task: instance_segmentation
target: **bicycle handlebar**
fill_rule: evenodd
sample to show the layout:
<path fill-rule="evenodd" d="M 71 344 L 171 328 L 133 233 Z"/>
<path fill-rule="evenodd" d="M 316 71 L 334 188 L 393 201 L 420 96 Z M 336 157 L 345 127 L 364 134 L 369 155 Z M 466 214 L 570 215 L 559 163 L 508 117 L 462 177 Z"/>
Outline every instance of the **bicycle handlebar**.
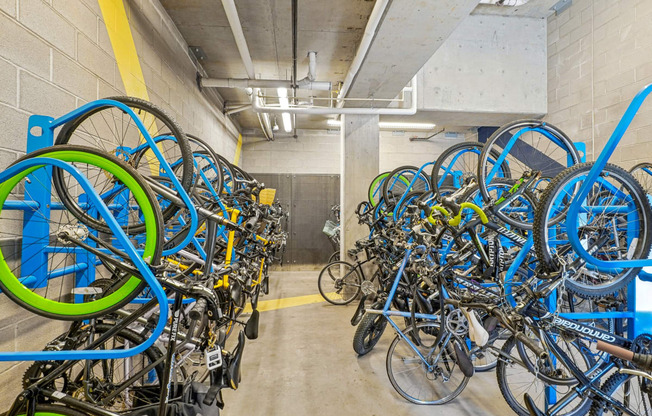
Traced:
<path fill-rule="evenodd" d="M 646 354 L 636 353 L 630 350 L 599 340 L 596 347 L 598 350 L 606 352 L 614 356 L 630 362 L 647 371 L 652 371 L 652 354 Z"/>
<path fill-rule="evenodd" d="M 457 214 L 448 220 L 448 225 L 455 227 L 460 224 L 462 217 L 462 213 L 464 209 L 470 209 L 475 212 L 479 216 L 482 223 L 486 225 L 489 221 L 487 216 L 481 207 L 469 202 L 464 202 L 459 205 L 451 201 L 444 202 L 452 207 L 453 212 L 457 212 Z M 446 208 L 436 205 L 431 207 L 427 219 L 432 225 L 437 225 L 436 220 L 431 216 L 435 211 L 439 211 L 446 217 L 452 216 Z"/>

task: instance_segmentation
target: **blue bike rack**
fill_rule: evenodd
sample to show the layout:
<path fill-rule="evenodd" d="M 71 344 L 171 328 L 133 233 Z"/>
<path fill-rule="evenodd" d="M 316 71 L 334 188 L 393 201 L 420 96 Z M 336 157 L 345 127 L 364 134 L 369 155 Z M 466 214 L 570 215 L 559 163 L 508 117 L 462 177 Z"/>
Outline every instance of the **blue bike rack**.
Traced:
<path fill-rule="evenodd" d="M 160 312 L 157 324 L 149 338 L 142 344 L 132 348 L 116 351 L 103 350 L 83 351 L 44 351 L 0 352 L 0 361 L 38 360 L 99 359 L 109 359 L 122 358 L 138 354 L 153 344 L 163 332 L 169 312 L 167 306 L 170 301 L 149 267 L 139 255 L 111 212 L 86 178 L 72 165 L 55 159 L 42 157 L 25 160 L 0 173 L 0 183 L 33 166 L 55 166 L 69 172 L 80 184 L 85 192 L 85 200 L 80 203 L 91 203 L 114 233 L 118 241 L 125 250 L 148 284 L 154 297 L 158 300 Z M 53 251 L 46 241 L 36 244 L 29 236 L 48 235 L 49 231 L 46 224 L 31 217 L 30 210 L 35 206 L 41 208 L 41 213 L 64 208 L 58 204 L 52 204 L 50 190 L 41 186 L 35 186 L 36 183 L 50 183 L 51 167 L 46 170 L 40 170 L 30 176 L 35 180 L 26 184 L 25 201 L 7 201 L 2 209 L 17 209 L 25 211 L 23 226 L 24 235 L 21 253 L 21 275 L 26 277 L 25 284 L 35 288 L 45 285 L 47 280 L 69 274 L 76 273 L 76 285 L 87 285 L 95 279 L 95 256 L 81 250 L 73 249 L 79 257 L 76 265 L 57 270 L 49 275 L 44 267 L 30 267 L 31 264 L 40 265 L 46 264 L 47 255 Z M 34 115 L 29 118 L 26 151 L 28 153 L 54 145 L 54 129 L 88 112 L 101 107 L 117 107 L 132 118 L 145 142 L 141 147 L 149 146 L 161 165 L 161 174 L 167 177 L 188 209 L 190 220 L 190 229 L 183 241 L 175 247 L 163 251 L 163 256 L 174 254 L 193 240 L 198 226 L 198 217 L 196 209 L 175 175 L 171 166 L 140 119 L 130 107 L 118 101 L 104 99 L 91 102 L 57 119 L 42 115 Z M 124 149 L 120 152 L 134 152 L 140 149 Z"/>
<path fill-rule="evenodd" d="M 570 205 L 567 214 L 568 239 L 573 249 L 583 260 L 596 267 L 607 268 L 624 268 L 652 266 L 652 259 L 625 260 L 607 261 L 599 259 L 588 253 L 579 240 L 577 227 L 583 200 L 587 197 L 588 193 L 599 177 L 642 104 L 652 91 L 652 84 L 644 87 L 633 99 L 599 156 Z M 616 317 L 629 318 L 633 330 L 628 334 L 631 338 L 643 332 L 652 333 L 652 305 L 649 300 L 651 286 L 645 284 L 641 278 L 650 278 L 649 273 L 643 272 L 628 286 L 628 312 L 614 313 Z"/>
<path fill-rule="evenodd" d="M 85 176 L 73 166 L 63 161 L 45 157 L 38 157 L 19 162 L 0 174 L 0 183 L 5 181 L 32 167 L 47 166 L 55 166 L 68 172 L 76 179 L 85 191 L 89 201 L 96 207 L 100 215 L 104 218 L 120 244 L 124 249 L 149 285 L 159 303 L 159 318 L 156 326 L 145 342 L 135 347 L 122 350 L 53 351 L 36 351 L 0 352 L 0 361 L 49 360 L 113 359 L 129 357 L 140 353 L 154 344 L 163 331 L 168 318 L 167 298 L 165 292 L 153 274 L 149 267 L 141 257 L 112 214 L 110 209 L 106 205 Z"/>

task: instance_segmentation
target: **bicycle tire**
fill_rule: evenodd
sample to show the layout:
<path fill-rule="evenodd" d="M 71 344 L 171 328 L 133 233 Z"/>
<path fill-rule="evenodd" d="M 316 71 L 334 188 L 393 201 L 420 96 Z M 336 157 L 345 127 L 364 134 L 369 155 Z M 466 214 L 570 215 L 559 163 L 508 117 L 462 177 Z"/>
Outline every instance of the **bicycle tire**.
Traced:
<path fill-rule="evenodd" d="M 195 136 L 187 134 L 187 136 L 195 162 L 197 166 L 195 170 L 196 179 L 193 183 L 195 188 L 202 182 L 205 186 L 211 188 L 211 195 L 214 191 L 214 198 L 218 200 L 224 189 L 224 169 L 221 163 L 218 155 L 206 141 Z M 199 171 L 203 172 L 202 176 Z M 205 180 L 209 181 L 208 185 Z"/>
<path fill-rule="evenodd" d="M 329 257 L 327 265 L 333 262 L 341 260 L 340 259 L 340 252 L 338 251 L 334 251 Z"/>
<path fill-rule="evenodd" d="M 642 416 L 648 416 L 652 414 L 652 401 L 649 393 L 644 393 L 644 389 L 649 391 L 649 380 L 645 380 L 645 387 L 641 387 L 641 378 L 634 376 L 616 372 L 607 379 L 600 388 L 603 393 L 612 398 L 620 396 L 619 390 L 623 387 L 627 390 L 627 400 L 619 400 L 623 405 L 626 402 L 625 406 L 635 414 Z M 594 399 L 590 411 L 590 416 L 595 416 L 622 415 L 622 411 L 614 409 L 603 400 L 599 399 Z M 638 386 L 631 386 L 632 379 Z M 628 386 L 622 386 L 627 382 Z M 635 405 L 639 409 L 633 408 Z"/>
<path fill-rule="evenodd" d="M 542 383 L 549 387 L 554 385 L 570 390 L 577 384 L 576 380 L 567 382 L 560 384 L 560 380 L 550 378 L 543 373 L 539 373 L 535 376 L 533 372 L 534 365 L 525 352 L 525 347 L 511 335 L 505 342 L 502 349 L 503 358 L 499 359 L 496 368 L 496 375 L 499 388 L 503 397 L 511 409 L 519 416 L 530 416 L 530 413 L 525 406 L 523 399 L 524 393 L 530 392 L 528 388 L 515 394 L 508 381 L 508 369 L 511 364 L 504 357 L 512 355 L 512 349 L 517 346 L 517 353 L 526 366 L 523 368 L 528 377 L 533 377 L 536 379 L 529 385 L 531 386 L 535 383 Z M 567 413 L 557 413 L 561 416 L 576 416 L 585 415 L 589 409 L 591 404 L 590 400 L 584 399 Z M 540 394 L 532 397 L 535 400 L 540 399 Z M 541 387 L 536 387 L 536 391 L 542 391 Z M 524 386 L 527 382 L 521 382 L 518 383 Z"/>
<path fill-rule="evenodd" d="M 491 135 L 483 149 L 478 164 L 477 178 L 483 200 L 487 203 L 492 203 L 489 186 L 493 178 L 499 178 L 494 174 L 492 178 L 488 178 L 496 164 L 491 162 L 493 156 L 496 152 L 505 157 L 504 161 L 509 164 L 510 175 L 511 179 L 518 180 L 521 174 L 527 171 L 539 171 L 545 177 L 552 177 L 568 166 L 572 166 L 580 162 L 580 156 L 579 152 L 571 140 L 557 127 L 539 120 L 518 120 L 502 126 Z M 507 203 L 495 215 L 510 225 L 523 229 L 532 229 L 532 223 L 517 220 L 505 214 L 502 210 L 509 210 L 511 204 Z M 506 153 L 503 147 L 515 134 L 519 134 L 519 138 Z M 538 146 L 541 142 L 540 137 L 545 137 L 545 149 L 540 150 L 528 142 L 532 142 Z M 550 149 L 550 142 L 557 146 Z M 531 136 L 526 136 L 529 132 L 533 132 Z M 534 136 L 535 132 L 539 136 Z"/>
<path fill-rule="evenodd" d="M 459 189 L 464 182 L 469 178 L 476 177 L 477 171 L 477 167 L 484 144 L 479 142 L 465 142 L 452 145 L 444 151 L 440 155 L 436 160 L 430 175 L 431 183 L 431 189 L 439 200 L 443 196 L 440 191 L 440 187 Z M 445 173 L 450 171 L 451 167 L 444 164 L 450 156 L 454 156 L 452 162 L 457 164 L 459 157 L 468 153 L 478 154 L 476 161 L 472 156 L 461 159 L 462 169 L 458 185 L 455 185 L 455 177 L 449 174 L 441 178 L 442 166 L 447 166 L 444 170 Z M 505 162 L 501 169 L 505 177 L 510 177 L 509 167 Z M 496 160 L 500 154 L 496 151 L 492 151 L 491 156 Z"/>
<path fill-rule="evenodd" d="M 131 410 L 135 399 L 141 401 L 140 405 L 149 404 L 143 402 L 147 397 L 142 390 L 161 389 L 159 383 L 163 379 L 164 369 L 163 354 L 157 346 L 152 346 L 137 355 L 124 359 L 100 360 L 81 360 L 65 372 L 68 382 L 63 392 L 81 400 L 97 404 L 106 410 L 115 411 L 122 411 Z M 125 328 L 105 342 L 111 344 L 109 348 L 103 344 L 101 348 L 114 350 L 129 347 L 129 343 L 136 345 L 144 343 L 145 338 L 133 330 Z M 107 398 L 114 390 L 124 387 L 121 383 L 126 381 L 115 381 L 116 377 L 124 376 L 128 377 L 125 366 L 129 365 L 129 371 L 136 373 L 147 366 L 159 361 L 147 374 L 137 380 L 133 380 L 125 390 L 113 399 Z M 65 350 L 81 349 L 85 348 L 90 328 L 84 326 L 80 332 L 73 334 L 66 333 L 54 339 L 74 340 L 74 343 L 65 342 Z M 37 364 L 24 374 L 23 384 L 25 389 L 40 378 L 43 372 Z M 112 329 L 114 325 L 103 323 L 93 325 L 93 331 L 98 335 L 102 335 Z M 101 375 L 92 372 L 93 377 L 87 377 L 86 370 L 91 371 L 101 371 Z M 86 391 L 84 383 L 98 383 Z M 130 395 L 129 399 L 124 395 Z M 134 385 L 139 382 L 139 386 Z"/>
<path fill-rule="evenodd" d="M 71 195 L 72 186 L 69 181 L 74 180 L 67 172 L 55 167 L 52 170 L 52 185 L 62 204 L 81 222 L 103 233 L 112 233 L 106 222 L 92 214 L 76 201 L 81 197 Z M 55 151 L 67 152 L 71 151 L 87 153 L 98 158 L 110 160 L 113 164 L 120 165 L 122 169 L 127 171 L 131 177 L 136 178 L 140 187 L 152 192 L 137 170 L 117 157 L 97 149 L 84 146 L 72 145 L 60 145 L 52 147 L 44 148 L 27 154 L 25 158 L 42 157 Z M 106 171 L 100 168 L 96 171 L 87 168 L 82 169 L 79 165 L 75 165 L 92 184 L 107 206 L 116 198 L 125 198 L 121 191 L 121 187 L 116 184 L 115 177 L 108 175 Z M 145 231 L 145 223 L 133 222 L 139 219 L 137 215 L 127 213 L 126 218 L 129 224 L 122 226 L 126 234 L 138 234 Z M 116 203 L 123 205 L 123 209 L 129 209 L 130 205 L 123 200 Z M 119 223 L 125 222 L 122 217 L 116 217 Z M 74 160 L 64 160 L 74 164 Z M 104 183 L 98 180 L 105 179 Z"/>
<path fill-rule="evenodd" d="M 376 206 L 380 198 L 382 198 L 382 188 L 384 181 L 391 172 L 383 172 L 376 176 L 371 182 L 367 192 L 368 200 L 372 207 Z"/>
<path fill-rule="evenodd" d="M 345 305 L 350 303 L 359 295 L 361 288 L 362 277 L 354 265 L 345 261 L 336 261 L 325 266 L 320 273 L 318 280 L 318 286 L 320 294 L 325 300 L 334 305 Z"/>
<path fill-rule="evenodd" d="M 643 188 L 648 194 L 652 193 L 652 174 L 648 173 L 652 171 L 652 163 L 647 162 L 643 162 L 636 165 L 632 167 L 629 171 L 636 180 L 640 183 Z"/>
<path fill-rule="evenodd" d="M 632 175 L 618 166 L 607 164 L 601 173 L 599 179 L 611 187 L 616 187 L 621 195 L 626 193 L 629 211 L 625 219 L 612 214 L 591 212 L 583 221 L 583 231 L 579 238 L 598 250 L 593 254 L 604 258 L 622 257 L 623 253 L 628 259 L 646 259 L 652 244 L 652 239 L 650 227 L 652 223 L 652 209 L 645 192 Z M 554 241 L 566 241 L 563 236 L 567 229 L 565 221 L 556 221 L 556 211 L 566 211 L 568 204 L 593 166 L 590 162 L 573 166 L 565 170 L 553 179 L 546 189 L 535 212 L 533 236 L 535 250 L 542 272 L 555 273 L 561 269 L 559 252 L 565 257 L 563 261 L 570 265 L 576 257 L 569 243 L 561 244 L 554 248 L 550 247 L 551 235 L 554 235 Z M 639 272 L 641 268 L 599 270 L 589 265 L 582 264 L 571 278 L 566 279 L 565 286 L 567 290 L 582 297 L 595 298 L 614 293 L 625 287 Z M 599 208 L 603 202 L 602 184 L 596 182 L 598 192 L 591 192 L 584 203 L 589 210 L 591 206 Z M 606 241 L 599 247 L 592 240 L 604 232 L 611 233 L 613 242 Z M 637 211 L 638 228 L 630 224 L 629 215 Z M 618 248 L 622 243 L 623 238 L 621 234 L 623 228 L 626 233 L 627 247 Z M 615 234 L 610 231 L 611 224 L 601 224 L 600 221 L 608 220 L 611 215 Z"/>
<path fill-rule="evenodd" d="M 19 195 L 29 186 L 36 186 L 40 192 L 49 193 L 52 204 L 40 205 L 30 211 L 0 210 L 0 223 L 4 241 L 12 244 L 0 246 L 0 289 L 13 301 L 22 307 L 42 316 L 54 319 L 71 320 L 88 319 L 108 313 L 128 303 L 146 286 L 146 282 L 139 276 L 129 273 L 115 283 L 109 295 L 88 302 L 72 303 L 73 299 L 63 289 L 65 285 L 58 281 L 71 273 L 64 274 L 58 279 L 48 279 L 48 273 L 66 271 L 64 260 L 73 265 L 90 267 L 87 263 L 78 264 L 77 256 L 90 252 L 74 241 L 88 240 L 92 244 L 103 246 L 107 257 L 121 255 L 118 266 L 129 259 L 111 234 L 96 230 L 83 222 L 67 209 L 65 204 L 59 203 L 62 209 L 55 211 L 56 215 L 51 214 L 50 207 L 57 205 L 57 193 L 51 191 L 51 184 L 40 181 L 43 177 L 47 178 L 48 166 L 37 166 L 20 172 L 0 185 L 0 206 L 4 206 L 10 194 Z M 145 227 L 142 234 L 131 238 L 139 237 L 144 249 L 142 258 L 155 267 L 160 261 L 162 238 L 162 217 L 153 193 L 138 174 L 124 162 L 112 157 L 101 156 L 82 147 L 62 145 L 44 149 L 20 158 L 15 164 L 35 156 L 53 158 L 72 163 L 87 163 L 105 171 L 113 178 L 122 182 L 132 194 L 134 202 L 143 213 Z M 19 252 L 25 249 L 39 250 L 27 262 L 21 262 Z M 27 182 L 26 177 L 31 173 L 45 175 L 31 177 L 40 179 Z M 38 228 L 23 228 L 24 220 L 28 220 Z M 104 272 L 97 264 L 95 273 L 101 276 Z M 70 250 L 71 245 L 81 250 L 78 254 Z M 29 286 L 39 287 L 45 284 L 45 290 L 37 290 Z M 69 236 L 73 235 L 75 239 L 63 239 L 62 235 Z M 74 288 L 78 280 L 70 279 Z M 47 251 L 42 247 L 47 240 Z M 29 277 L 22 281 L 19 276 Z M 48 293 L 51 286 L 53 293 Z"/>
<path fill-rule="evenodd" d="M 61 405 L 41 404 L 36 404 L 34 411 L 34 416 L 88 416 L 88 414 L 74 409 L 70 407 Z M 19 413 L 19 416 L 26 416 L 26 414 Z"/>
<path fill-rule="evenodd" d="M 436 383 L 437 378 L 430 379 L 422 361 L 406 341 L 405 337 L 413 339 L 411 333 L 415 328 L 411 326 L 403 330 L 403 336 L 397 335 L 392 342 L 388 350 L 386 361 L 386 369 L 390 382 L 396 391 L 404 398 L 412 403 L 434 405 L 444 404 L 454 399 L 464 390 L 470 378 L 463 375 L 457 364 L 455 351 L 451 344 L 447 344 L 444 348 L 445 353 L 434 353 L 437 357 L 441 359 L 444 369 L 439 368 L 442 372 L 447 370 L 447 381 L 443 383 Z M 422 354 L 429 357 L 436 351 L 441 351 L 440 347 L 434 348 L 426 343 L 426 337 L 430 337 L 434 343 L 440 326 L 434 322 L 424 322 L 416 325 L 420 332 Z M 423 391 L 429 392 L 438 397 L 418 398 L 408 394 L 408 388 L 403 385 L 411 382 L 417 382 L 422 383 L 418 389 L 419 393 Z M 465 343 L 452 333 L 450 338 L 460 350 L 468 355 L 469 351 Z M 394 373 L 394 368 L 399 365 L 403 365 L 408 369 L 400 369 Z M 410 360 L 417 364 L 408 366 Z M 396 353 L 397 358 L 393 359 Z"/>
<path fill-rule="evenodd" d="M 144 176 L 161 176 L 161 168 L 153 153 L 145 148 L 138 152 L 130 153 L 131 150 L 136 149 L 142 144 L 143 139 L 133 120 L 121 110 L 113 106 L 102 106 L 87 112 L 63 125 L 55 140 L 54 145 L 70 144 L 85 145 L 100 149 L 110 154 L 121 156 Z M 175 173 L 182 187 L 186 192 L 190 192 L 193 180 L 193 160 L 189 143 L 181 127 L 162 109 L 150 102 L 130 96 L 113 96 L 105 99 L 121 102 L 131 108 L 139 117 L 153 138 L 171 135 L 176 140 L 166 140 L 165 146 L 160 144 L 159 148 L 170 164 L 177 167 Z M 163 211 L 163 217 L 166 221 L 178 211 L 179 206 L 170 203 Z M 114 127 L 113 138 L 109 137 Z M 137 158 L 132 158 L 136 153 L 140 153 Z"/>
<path fill-rule="evenodd" d="M 387 326 L 387 319 L 384 315 L 366 313 L 358 325 L 353 338 L 353 349 L 359 356 L 363 356 L 371 351 L 379 341 L 383 334 Z"/>
<path fill-rule="evenodd" d="M 430 178 L 424 171 L 415 166 L 406 165 L 395 169 L 388 174 L 382 185 L 382 195 L 388 207 L 393 209 L 403 196 L 410 192 L 417 191 L 428 191 L 430 186 Z"/>

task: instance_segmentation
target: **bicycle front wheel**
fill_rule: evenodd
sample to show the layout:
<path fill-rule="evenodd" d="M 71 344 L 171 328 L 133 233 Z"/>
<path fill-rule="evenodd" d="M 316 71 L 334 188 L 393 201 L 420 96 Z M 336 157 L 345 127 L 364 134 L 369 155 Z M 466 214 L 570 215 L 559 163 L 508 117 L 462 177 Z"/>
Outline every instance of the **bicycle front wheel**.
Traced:
<path fill-rule="evenodd" d="M 652 384 L 649 380 L 643 378 L 625 374 L 615 373 L 609 377 L 601 387 L 602 392 L 616 401 L 634 414 L 641 416 L 652 416 L 652 398 L 650 395 Z M 619 416 L 624 414 L 623 410 L 619 409 L 615 404 L 606 402 L 602 400 L 594 400 L 591 410 L 591 416 Z"/>
<path fill-rule="evenodd" d="M 388 376 L 393 387 L 401 396 L 412 403 L 434 405 L 444 404 L 456 398 L 464 389 L 470 379 L 464 375 L 457 362 L 455 346 L 468 355 L 469 351 L 466 345 L 462 340 L 451 334 L 445 334 L 438 345 L 434 345 L 439 329 L 439 324 L 432 322 L 424 322 L 417 325 L 421 342 L 416 351 L 409 343 L 408 338 L 414 344 L 413 327 L 408 328 L 396 336 L 389 348 L 386 360 L 386 367 Z"/>
<path fill-rule="evenodd" d="M 509 178 L 516 181 L 538 172 L 543 177 L 553 177 L 559 173 L 567 167 L 580 163 L 580 155 L 574 144 L 560 129 L 539 120 L 519 120 L 500 127 L 488 140 L 482 151 L 479 161 L 477 174 L 480 192 L 485 203 L 489 204 L 494 201 L 491 191 L 491 186 L 494 182 L 503 178 L 502 168 L 506 163 L 509 167 Z M 517 199 L 509 203 L 502 204 L 500 210 L 496 210 L 496 215 L 508 224 L 523 229 L 532 229 L 531 217 L 524 218 L 518 215 L 509 215 L 523 209 L 524 200 Z M 538 184 L 534 183 L 529 188 L 531 192 Z M 498 153 L 498 160 L 494 159 Z"/>
<path fill-rule="evenodd" d="M 587 163 L 577 165 L 565 170 L 553 179 L 542 196 L 534 217 L 534 247 L 542 269 L 547 272 L 557 272 L 564 265 L 571 275 L 565 282 L 566 289 L 582 297 L 594 298 L 609 295 L 625 287 L 639 272 L 641 268 L 601 268 L 588 264 L 578 257 L 568 240 L 568 233 L 575 232 L 585 249 L 591 248 L 594 257 L 606 260 L 646 259 L 652 243 L 651 229 L 652 213 L 646 194 L 636 180 L 625 170 L 614 165 L 607 164 L 583 202 L 577 225 L 573 228 L 565 217 L 568 207 L 587 177 L 594 164 Z"/>
<path fill-rule="evenodd" d="M 54 146 L 24 157 L 16 163 L 36 155 L 68 162 L 83 173 L 101 172 L 89 178 L 91 185 L 100 196 L 104 195 L 104 179 L 111 178 L 111 183 L 120 189 L 123 203 L 107 205 L 123 230 L 129 234 L 129 242 L 117 239 L 85 192 L 72 175 L 67 175 L 67 196 L 84 215 L 73 213 L 57 192 L 52 192 L 51 166 L 36 166 L 25 170 L 8 179 L 0 185 L 0 289 L 17 304 L 35 313 L 54 319 L 72 320 L 89 319 L 113 311 L 132 300 L 146 285 L 127 253 L 124 244 L 134 245 L 142 250 L 142 258 L 151 265 L 157 265 L 160 260 L 162 241 L 162 219 L 155 197 L 138 173 L 120 160 L 86 151 L 78 146 Z M 90 290 L 89 285 L 96 278 L 112 278 L 112 286 L 103 292 L 104 296 L 83 302 L 80 298 Z M 144 224 L 143 233 L 131 233 L 131 223 Z M 86 217 L 94 217 L 94 223 L 86 222 Z M 102 227 L 93 227 L 98 222 Z"/>
<path fill-rule="evenodd" d="M 318 280 L 318 285 L 320 293 L 325 300 L 334 305 L 345 305 L 350 303 L 357 297 L 361 290 L 362 277 L 355 267 L 350 263 L 343 261 L 337 261 L 327 265 L 320 273 Z"/>
<path fill-rule="evenodd" d="M 118 107 L 112 106 L 98 107 L 83 114 L 67 123 L 62 127 L 55 140 L 56 145 L 67 144 L 89 146 L 120 158 L 124 160 L 138 170 L 144 177 L 155 177 L 168 174 L 176 176 L 185 191 L 190 191 L 193 179 L 193 158 L 189 143 L 182 129 L 164 110 L 145 100 L 127 96 L 107 97 L 124 104 L 132 110 L 144 126 L 147 132 L 156 143 L 156 147 L 165 160 L 158 159 L 151 145 L 147 143 L 135 119 Z M 174 204 L 168 204 L 163 211 L 164 219 L 169 219 L 180 207 Z M 174 171 L 166 173 L 163 168 L 165 161 Z"/>

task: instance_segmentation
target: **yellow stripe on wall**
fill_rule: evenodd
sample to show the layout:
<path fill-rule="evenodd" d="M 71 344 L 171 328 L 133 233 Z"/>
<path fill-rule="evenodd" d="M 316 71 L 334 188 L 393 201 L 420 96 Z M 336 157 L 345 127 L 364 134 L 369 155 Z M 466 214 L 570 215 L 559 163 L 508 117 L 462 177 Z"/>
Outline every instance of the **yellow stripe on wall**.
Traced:
<path fill-rule="evenodd" d="M 133 96 L 149 101 L 147 90 L 142 70 L 137 53 L 134 41 L 123 0 L 98 0 L 116 60 L 125 89 L 127 95 Z"/>
<path fill-rule="evenodd" d="M 233 164 L 238 167 L 240 158 L 242 145 L 242 135 L 240 134 L 238 138 L 238 141 L 235 153 L 234 160 Z"/>

